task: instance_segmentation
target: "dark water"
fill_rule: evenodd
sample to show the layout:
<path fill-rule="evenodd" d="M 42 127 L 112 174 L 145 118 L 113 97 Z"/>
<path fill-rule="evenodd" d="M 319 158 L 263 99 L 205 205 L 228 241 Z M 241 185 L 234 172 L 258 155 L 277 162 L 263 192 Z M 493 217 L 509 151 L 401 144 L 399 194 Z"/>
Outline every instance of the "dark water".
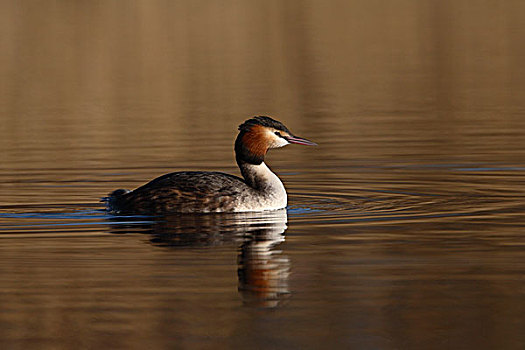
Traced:
<path fill-rule="evenodd" d="M 525 345 L 525 68 L 525 3 L 518 1 L 404 1 L 232 1 L 0 2 L 0 344 L 2 349 L 113 348 L 207 348 L 503 349 L 522 349 Z M 115 188 L 133 188 L 165 172 L 194 169 L 236 172 L 232 148 L 237 125 L 251 115 L 273 115 L 293 131 L 320 144 L 315 148 L 292 146 L 271 152 L 266 162 L 280 175 L 289 192 L 289 208 L 280 211 L 250 214 L 175 216 L 160 220 L 147 217 L 113 217 L 105 213 L 99 199 Z"/>

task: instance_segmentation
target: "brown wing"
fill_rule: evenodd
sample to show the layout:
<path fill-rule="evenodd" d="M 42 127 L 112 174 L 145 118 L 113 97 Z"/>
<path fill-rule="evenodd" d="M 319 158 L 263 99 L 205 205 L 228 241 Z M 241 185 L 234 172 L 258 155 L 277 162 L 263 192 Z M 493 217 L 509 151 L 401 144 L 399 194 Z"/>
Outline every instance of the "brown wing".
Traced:
<path fill-rule="evenodd" d="M 235 200 L 242 192 L 250 189 L 241 178 L 220 172 L 177 172 L 164 175 L 130 192 L 120 194 L 113 198 L 113 210 L 119 213 L 140 214 L 162 214 L 171 213 L 229 211 L 234 210 Z"/>

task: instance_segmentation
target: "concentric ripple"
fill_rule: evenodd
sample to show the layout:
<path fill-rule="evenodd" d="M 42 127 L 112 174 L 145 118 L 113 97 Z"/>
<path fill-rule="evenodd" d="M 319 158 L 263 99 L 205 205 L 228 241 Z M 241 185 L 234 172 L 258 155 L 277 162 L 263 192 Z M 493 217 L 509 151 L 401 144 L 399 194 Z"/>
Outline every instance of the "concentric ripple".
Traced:
<path fill-rule="evenodd" d="M 491 177 L 487 176 L 487 167 L 481 167 L 482 171 L 454 167 L 450 169 L 440 169 L 440 173 L 418 170 L 418 171 L 403 169 L 407 179 L 418 177 L 418 182 L 393 178 L 387 181 L 373 173 L 366 179 L 343 179 L 341 175 L 331 174 L 330 182 L 312 181 L 313 190 L 307 187 L 305 178 L 297 182 L 298 186 L 290 191 L 289 216 L 294 222 L 333 225 L 408 222 L 418 222 L 433 221 L 453 217 L 460 217 L 464 220 L 469 219 L 507 218 L 519 214 L 524 193 L 509 193 L 500 188 L 495 187 L 493 181 L 495 177 L 501 177 L 500 170 Z M 325 178 L 326 174 L 322 175 L 318 174 L 318 178 Z"/>

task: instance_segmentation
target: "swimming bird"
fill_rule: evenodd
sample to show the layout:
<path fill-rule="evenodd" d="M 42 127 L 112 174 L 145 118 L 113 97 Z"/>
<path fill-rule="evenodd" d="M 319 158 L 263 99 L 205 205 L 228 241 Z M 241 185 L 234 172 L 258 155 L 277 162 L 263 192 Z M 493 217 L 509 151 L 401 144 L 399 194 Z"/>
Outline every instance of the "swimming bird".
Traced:
<path fill-rule="evenodd" d="M 109 211 L 116 214 L 155 215 L 164 215 L 174 213 L 239 212 L 259 211 L 280 209 L 287 206 L 287 194 L 284 186 L 279 178 L 264 162 L 265 156 L 269 149 L 278 148 L 291 144 L 295 144 L 312 146 L 317 144 L 306 139 L 293 135 L 287 127 L 280 122 L 267 116 L 258 116 L 247 120 L 238 127 L 239 133 L 235 141 L 235 154 L 237 163 L 243 178 L 220 172 L 196 171 L 186 171 L 170 173 L 159 177 L 142 186 L 130 191 L 122 189 L 113 191 L 105 200 Z"/>

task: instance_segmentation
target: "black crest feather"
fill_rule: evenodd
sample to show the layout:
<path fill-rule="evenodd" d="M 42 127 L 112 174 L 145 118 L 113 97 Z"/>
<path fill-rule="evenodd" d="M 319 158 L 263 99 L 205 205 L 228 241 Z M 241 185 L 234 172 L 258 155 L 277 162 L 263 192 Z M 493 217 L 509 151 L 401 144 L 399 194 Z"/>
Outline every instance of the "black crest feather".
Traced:
<path fill-rule="evenodd" d="M 243 124 L 239 125 L 239 131 L 249 131 L 252 127 L 256 125 L 260 125 L 266 127 L 270 127 L 279 130 L 287 132 L 288 134 L 292 134 L 287 128 L 287 127 L 280 122 L 271 118 L 267 116 L 256 116 L 252 118 L 247 120 Z"/>

